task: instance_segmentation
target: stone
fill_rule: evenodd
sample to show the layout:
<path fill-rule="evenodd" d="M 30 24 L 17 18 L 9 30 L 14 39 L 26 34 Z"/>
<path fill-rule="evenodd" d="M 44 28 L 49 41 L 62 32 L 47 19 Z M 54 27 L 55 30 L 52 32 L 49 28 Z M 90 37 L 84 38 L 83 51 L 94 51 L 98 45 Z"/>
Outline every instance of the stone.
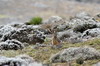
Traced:
<path fill-rule="evenodd" d="M 92 36 L 89 38 L 94 37 L 98 37 L 100 34 L 100 28 L 95 28 L 93 29 L 89 29 L 83 32 L 82 37 L 82 38 L 86 38 L 88 36 Z"/>
<path fill-rule="evenodd" d="M 64 21 L 61 17 L 57 16 L 52 16 L 47 20 L 43 22 L 46 24 L 55 23 L 64 22 Z"/>
<path fill-rule="evenodd" d="M 69 26 L 67 25 L 66 24 L 65 20 L 62 18 L 58 16 L 51 16 L 49 19 L 45 20 L 43 24 L 42 23 L 42 28 L 46 29 L 45 30 L 48 29 L 53 29 L 57 28 L 57 31 L 62 31 L 68 29 Z M 50 32 L 47 30 L 48 34 Z"/>
<path fill-rule="evenodd" d="M 69 42 L 73 44 L 81 42 L 83 42 L 83 39 L 80 37 L 76 35 L 77 36 L 73 36 L 66 40 Z"/>
<path fill-rule="evenodd" d="M 90 14 L 87 14 L 83 12 L 78 14 L 72 19 L 71 19 L 69 23 L 68 24 L 71 28 L 72 29 L 76 32 L 81 32 L 82 34 L 85 30 L 89 29 L 96 28 L 98 27 L 98 23 L 93 19 L 94 18 L 88 15 Z"/>
<path fill-rule="evenodd" d="M 27 55 L 20 55 L 18 56 L 9 58 L 4 56 L 0 56 L 0 66 L 34 66 L 32 65 L 37 66 L 42 66 L 42 63 L 40 63 L 36 62 L 33 58 Z"/>
<path fill-rule="evenodd" d="M 77 13 L 75 16 L 75 18 L 84 19 L 90 19 L 91 17 L 91 15 L 85 12 L 79 12 L 81 13 Z"/>
<path fill-rule="evenodd" d="M 88 29 L 97 28 L 97 23 L 93 20 L 91 19 L 87 20 L 75 19 L 70 23 L 68 24 L 72 26 L 72 29 L 76 32 L 81 32 L 81 33 Z M 73 24 L 71 24 L 71 23 L 72 23 Z"/>
<path fill-rule="evenodd" d="M 24 44 L 17 40 L 13 39 L 11 40 L 7 40 L 4 42 L 0 42 L 0 50 L 14 50 L 23 49 L 24 48 Z"/>
<path fill-rule="evenodd" d="M 61 40 L 69 42 L 75 44 L 73 43 L 78 43 L 83 41 L 81 37 L 81 33 L 76 33 L 71 29 L 67 30 L 61 32 L 58 32 L 58 38 Z"/>
<path fill-rule="evenodd" d="M 42 34 L 44 33 L 38 30 L 40 29 L 36 29 L 39 27 L 32 25 L 21 25 L 23 26 L 19 25 L 14 26 L 16 25 L 4 25 L 0 30 L 0 35 L 1 39 L 0 37 L 1 41 L 12 40 L 10 39 L 15 39 L 21 42 L 26 42 L 27 43 L 34 44 L 38 42 L 39 43 L 43 43 L 45 38 L 44 34 Z"/>
<path fill-rule="evenodd" d="M 71 47 L 63 50 L 52 56 L 51 55 L 50 61 L 54 63 L 59 62 L 65 62 L 75 60 L 81 58 L 83 58 L 85 60 L 91 60 L 96 59 L 100 59 L 100 52 L 93 48 L 85 46 L 86 47 Z"/>
<path fill-rule="evenodd" d="M 75 31 L 74 33 L 72 29 L 68 29 L 70 30 L 66 30 L 64 31 L 58 32 L 58 38 L 62 39 L 62 40 L 66 38 L 70 38 L 72 36 L 76 35 Z"/>

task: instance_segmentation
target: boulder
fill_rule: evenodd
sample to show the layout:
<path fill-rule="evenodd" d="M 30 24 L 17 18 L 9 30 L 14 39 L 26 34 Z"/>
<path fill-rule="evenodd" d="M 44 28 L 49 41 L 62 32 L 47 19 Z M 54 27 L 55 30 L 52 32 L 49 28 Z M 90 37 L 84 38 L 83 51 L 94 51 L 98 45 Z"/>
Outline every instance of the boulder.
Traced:
<path fill-rule="evenodd" d="M 57 28 L 58 32 L 64 31 L 65 30 L 69 30 L 70 28 L 68 24 L 64 23 L 62 24 L 57 25 Z"/>
<path fill-rule="evenodd" d="M 83 39 L 78 35 L 74 36 L 76 35 L 73 36 L 67 39 L 68 42 L 73 44 L 81 42 L 83 42 Z"/>
<path fill-rule="evenodd" d="M 71 32 L 67 31 L 61 31 L 63 32 L 58 32 L 58 38 L 62 40 L 67 39 L 65 38 L 70 38 L 73 33 L 74 32 L 69 31 Z"/>
<path fill-rule="evenodd" d="M 5 25 L 0 29 L 0 33 L 1 41 L 12 40 L 10 39 L 15 39 L 21 42 L 31 43 L 29 44 L 33 43 L 31 44 L 39 43 L 43 43 L 45 38 L 44 34 L 42 33 L 44 32 L 39 31 L 38 27 L 33 25 Z"/>
<path fill-rule="evenodd" d="M 0 56 L 0 66 L 42 66 L 42 64 L 37 62 L 33 59 L 27 55 L 20 55 L 16 57 L 7 58 L 9 57 Z"/>
<path fill-rule="evenodd" d="M 52 16 L 47 20 L 43 22 L 46 24 L 55 23 L 64 22 L 64 21 L 61 17 L 57 16 Z"/>
<path fill-rule="evenodd" d="M 85 13 L 80 13 L 78 14 L 72 19 L 70 21 L 68 24 L 75 32 L 79 32 L 83 33 L 84 31 L 88 29 L 97 28 L 98 27 L 97 24 L 98 26 L 97 22 L 93 19 L 94 18 Z"/>
<path fill-rule="evenodd" d="M 4 26 L 0 26 L 0 38 L 4 37 L 2 36 L 9 33 L 11 33 L 11 32 L 16 30 L 16 28 L 11 27 L 13 26 L 6 25 Z"/>
<path fill-rule="evenodd" d="M 71 47 L 63 50 L 59 52 L 53 56 L 51 56 L 50 61 L 54 63 L 57 62 L 65 62 L 78 59 L 81 58 L 83 58 L 85 60 L 91 60 L 96 59 L 100 59 L 100 52 L 93 48 L 85 46 L 86 47 Z"/>
<path fill-rule="evenodd" d="M 75 16 L 75 18 L 84 19 L 90 19 L 91 17 L 91 15 L 85 12 L 79 12 L 81 13 L 77 13 Z"/>
<path fill-rule="evenodd" d="M 93 20 L 92 19 L 86 20 L 79 19 L 75 19 L 71 21 L 72 22 L 68 24 L 71 25 L 72 29 L 76 32 L 81 32 L 81 33 L 88 29 L 97 28 L 97 23 Z"/>
<path fill-rule="evenodd" d="M 71 29 L 67 30 L 59 32 L 58 33 L 58 37 L 63 40 L 65 38 L 69 38 L 77 34 Z"/>
<path fill-rule="evenodd" d="M 58 38 L 62 40 L 65 40 L 71 43 L 77 43 L 82 42 L 81 35 L 81 33 L 76 33 L 71 29 L 68 30 L 60 32 L 58 32 Z"/>
<path fill-rule="evenodd" d="M 58 31 L 62 31 L 68 29 L 70 27 L 66 24 L 65 20 L 58 16 L 51 16 L 48 20 L 44 21 L 44 23 L 42 27 L 42 28 L 49 29 L 54 29 L 56 26 L 57 30 Z"/>
<path fill-rule="evenodd" d="M 95 28 L 93 29 L 89 29 L 83 32 L 82 37 L 83 38 L 85 38 L 89 36 L 92 37 L 98 37 L 100 34 L 100 28 Z"/>
<path fill-rule="evenodd" d="M 24 44 L 17 40 L 13 39 L 11 40 L 6 40 L 5 42 L 1 42 L 0 45 L 0 50 L 14 50 L 23 49 L 24 48 Z"/>

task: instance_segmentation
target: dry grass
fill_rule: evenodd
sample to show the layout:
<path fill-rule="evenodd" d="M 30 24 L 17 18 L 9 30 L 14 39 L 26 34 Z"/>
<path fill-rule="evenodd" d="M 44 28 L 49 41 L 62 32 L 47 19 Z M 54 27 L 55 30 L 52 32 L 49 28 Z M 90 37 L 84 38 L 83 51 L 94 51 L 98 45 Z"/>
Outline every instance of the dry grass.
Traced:
<path fill-rule="evenodd" d="M 98 50 L 100 50 L 100 46 L 99 48 L 100 44 L 100 39 L 92 39 L 94 40 L 90 40 L 82 43 L 72 44 L 65 42 L 63 43 L 63 47 L 59 49 L 53 49 L 50 47 L 41 47 L 37 49 L 33 49 L 32 46 L 32 45 L 27 47 L 22 50 L 18 50 L 16 51 L 12 50 L 4 51 L 6 50 L 0 51 L 0 55 L 11 57 L 13 57 L 17 55 L 23 54 L 27 54 L 37 60 L 43 63 L 50 63 L 49 60 L 50 57 L 54 54 L 66 48 L 73 47 L 87 46 L 90 46 L 96 48 Z M 88 60 L 87 62 L 86 60 L 86 65 L 84 66 L 91 66 L 91 65 L 96 63 L 100 61 L 100 60 Z M 76 64 L 74 60 L 72 63 L 73 66 L 77 66 L 75 65 L 80 66 Z M 55 64 L 54 62 L 54 66 L 58 66 L 57 65 L 59 66 L 60 63 Z M 49 42 L 44 42 L 47 43 Z"/>

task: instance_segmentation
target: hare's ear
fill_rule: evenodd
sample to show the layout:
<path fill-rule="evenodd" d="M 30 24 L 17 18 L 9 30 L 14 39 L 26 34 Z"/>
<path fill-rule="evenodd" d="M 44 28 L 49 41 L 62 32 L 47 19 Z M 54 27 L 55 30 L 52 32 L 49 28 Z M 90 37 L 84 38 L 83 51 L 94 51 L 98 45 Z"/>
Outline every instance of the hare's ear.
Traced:
<path fill-rule="evenodd" d="M 52 34 L 57 32 L 57 30 L 55 29 L 48 29 L 48 31 Z"/>
<path fill-rule="evenodd" d="M 52 33 L 54 32 L 52 29 L 48 29 L 49 32 Z"/>
<path fill-rule="evenodd" d="M 47 30 L 49 31 L 49 32 L 53 34 L 56 30 L 57 32 L 57 26 L 53 26 Z"/>

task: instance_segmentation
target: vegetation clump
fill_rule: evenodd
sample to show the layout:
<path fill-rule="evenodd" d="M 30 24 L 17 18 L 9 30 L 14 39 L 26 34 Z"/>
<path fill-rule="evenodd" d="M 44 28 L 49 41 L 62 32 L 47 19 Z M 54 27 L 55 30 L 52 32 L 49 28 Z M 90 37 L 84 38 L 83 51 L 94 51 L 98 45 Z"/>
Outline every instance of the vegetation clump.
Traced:
<path fill-rule="evenodd" d="M 42 18 L 37 16 L 37 17 L 30 18 L 32 19 L 30 21 L 25 24 L 29 25 L 37 25 L 41 24 L 43 19 Z"/>
<path fill-rule="evenodd" d="M 83 64 L 84 63 L 84 59 L 82 57 L 76 60 L 77 65 L 78 64 Z"/>

